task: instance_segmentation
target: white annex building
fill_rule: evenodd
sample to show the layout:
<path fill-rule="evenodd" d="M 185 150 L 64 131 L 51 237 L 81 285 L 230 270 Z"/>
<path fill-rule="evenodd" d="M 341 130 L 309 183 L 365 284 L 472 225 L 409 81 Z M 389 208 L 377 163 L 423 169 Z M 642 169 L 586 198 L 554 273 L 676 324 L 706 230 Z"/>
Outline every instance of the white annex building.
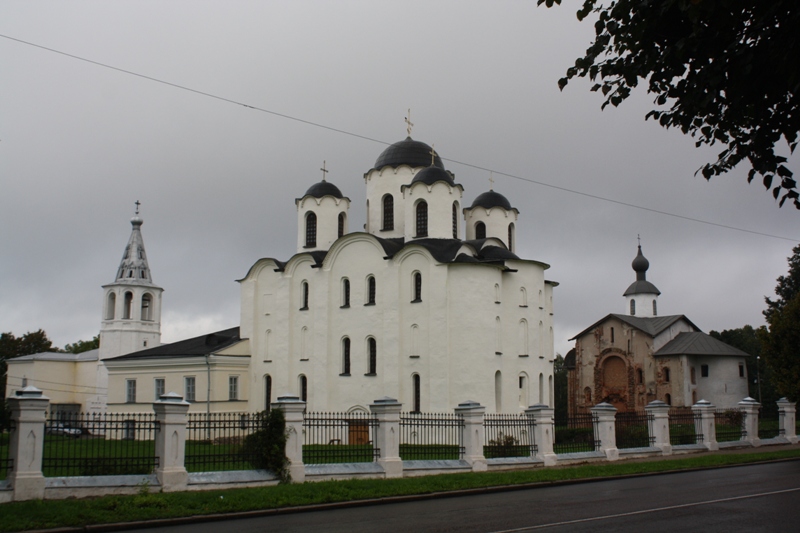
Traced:
<path fill-rule="evenodd" d="M 367 216 L 364 232 L 352 232 L 349 215 L 350 201 L 331 181 L 316 182 L 297 201 L 297 253 L 288 259 L 264 258 L 255 263 L 241 281 L 241 327 L 106 360 L 110 375 L 109 408 L 132 411 L 138 402 L 151 402 L 160 390 L 182 392 L 198 411 L 262 410 L 279 395 L 289 391 L 307 400 L 309 410 L 347 410 L 364 408 L 378 397 L 395 397 L 410 410 L 445 411 L 466 400 L 477 400 L 491 412 L 515 412 L 533 403 L 552 403 L 552 289 L 556 284 L 543 277 L 548 265 L 515 255 L 519 213 L 502 194 L 489 190 L 464 207 L 463 190 L 429 145 L 408 138 L 387 147 L 365 175 Z"/>
<path fill-rule="evenodd" d="M 386 148 L 365 176 L 367 215 L 364 231 L 350 232 L 349 209 L 351 201 L 329 180 L 314 184 L 297 201 L 297 253 L 288 259 L 266 258 L 257 261 L 241 280 L 241 326 L 168 345 L 160 345 L 161 288 L 153 285 L 139 230 L 141 219 L 133 219 L 133 232 L 115 282 L 105 286 L 100 352 L 96 358 L 98 386 L 108 387 L 107 405 L 110 411 L 139 411 L 163 392 L 177 391 L 193 404 L 192 411 L 261 411 L 280 394 L 293 393 L 308 401 L 308 410 L 344 411 L 365 409 L 375 399 L 387 396 L 399 399 L 407 410 L 446 411 L 467 400 L 479 401 L 490 412 L 515 413 L 533 403 L 553 404 L 553 317 L 552 288 L 558 284 L 544 279 L 547 264 L 515 255 L 519 213 L 503 195 L 491 190 L 479 195 L 465 207 L 462 189 L 431 147 L 409 137 Z"/>

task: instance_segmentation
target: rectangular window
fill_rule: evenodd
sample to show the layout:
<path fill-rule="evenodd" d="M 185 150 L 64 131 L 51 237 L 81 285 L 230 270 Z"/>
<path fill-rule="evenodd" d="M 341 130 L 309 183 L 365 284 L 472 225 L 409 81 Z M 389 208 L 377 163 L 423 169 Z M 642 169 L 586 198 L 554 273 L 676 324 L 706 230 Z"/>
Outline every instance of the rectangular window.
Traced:
<path fill-rule="evenodd" d="M 739 364 L 739 377 L 745 377 L 744 366 L 743 364 Z"/>
<path fill-rule="evenodd" d="M 196 402 L 196 386 L 195 377 L 191 376 L 186 376 L 188 377 L 184 377 L 184 399 L 188 402 Z"/>
<path fill-rule="evenodd" d="M 670 369 L 668 368 L 664 368 L 664 380 L 667 384 L 668 383 L 670 382 Z"/>
<path fill-rule="evenodd" d="M 155 401 L 160 400 L 160 397 L 165 394 L 165 378 L 157 378 L 154 380 L 155 396 Z"/>
<path fill-rule="evenodd" d="M 701 377 L 709 377 L 709 369 L 708 365 L 701 365 Z"/>
<path fill-rule="evenodd" d="M 234 400 L 238 400 L 238 376 L 229 376 L 229 400 L 233 401 Z"/>
<path fill-rule="evenodd" d="M 612 326 L 610 329 L 610 339 L 611 343 L 614 343 L 615 337 L 614 333 L 614 329 Z"/>
<path fill-rule="evenodd" d="M 126 403 L 136 403 L 136 379 L 127 379 L 126 382 Z"/>

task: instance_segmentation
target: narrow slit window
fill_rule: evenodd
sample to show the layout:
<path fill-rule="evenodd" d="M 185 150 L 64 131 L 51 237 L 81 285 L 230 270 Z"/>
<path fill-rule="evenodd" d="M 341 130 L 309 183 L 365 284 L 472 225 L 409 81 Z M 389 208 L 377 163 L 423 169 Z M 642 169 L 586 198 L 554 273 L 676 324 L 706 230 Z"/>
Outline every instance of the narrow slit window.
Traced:
<path fill-rule="evenodd" d="M 428 207 L 426 202 L 422 201 L 417 204 L 416 209 L 416 237 L 424 237 L 428 236 Z"/>

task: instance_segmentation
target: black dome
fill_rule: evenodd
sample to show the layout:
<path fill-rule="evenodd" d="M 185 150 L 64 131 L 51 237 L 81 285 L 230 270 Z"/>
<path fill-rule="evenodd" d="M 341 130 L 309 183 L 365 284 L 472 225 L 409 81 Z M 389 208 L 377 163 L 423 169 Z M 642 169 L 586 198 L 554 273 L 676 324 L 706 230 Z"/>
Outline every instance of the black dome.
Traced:
<path fill-rule="evenodd" d="M 427 167 L 431 165 L 431 146 L 419 141 L 415 141 L 408 136 L 405 140 L 394 143 L 384 150 L 377 159 L 374 166 L 375 169 L 380 169 L 386 166 L 390 166 L 396 168 L 402 165 L 407 165 L 413 167 Z M 445 168 L 437 152 L 434 157 L 434 166 L 444 169 Z"/>
<path fill-rule="evenodd" d="M 479 195 L 472 203 L 471 208 L 482 207 L 489 209 L 493 207 L 501 207 L 506 210 L 511 210 L 513 209 L 508 199 L 503 195 L 492 190 L 490 190 Z"/>
<path fill-rule="evenodd" d="M 344 197 L 338 187 L 331 183 L 326 181 L 321 181 L 311 186 L 306 192 L 304 196 L 311 196 L 317 198 L 321 198 L 325 196 L 332 196 L 339 199 Z"/>
<path fill-rule="evenodd" d="M 646 272 L 649 268 L 649 262 L 643 255 L 641 250 L 641 246 L 639 246 L 637 255 L 632 262 L 632 267 L 635 272 L 640 273 Z"/>
<path fill-rule="evenodd" d="M 428 185 L 432 185 L 438 181 L 443 181 L 454 187 L 455 185 L 453 179 L 449 172 L 437 166 L 430 166 L 418 172 L 412 180 L 411 184 L 422 182 Z"/>

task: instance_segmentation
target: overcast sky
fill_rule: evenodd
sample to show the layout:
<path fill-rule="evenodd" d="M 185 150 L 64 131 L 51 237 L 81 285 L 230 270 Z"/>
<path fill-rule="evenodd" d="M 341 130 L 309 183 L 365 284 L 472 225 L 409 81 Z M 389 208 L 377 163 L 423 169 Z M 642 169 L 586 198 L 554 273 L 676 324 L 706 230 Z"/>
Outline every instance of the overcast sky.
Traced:
<path fill-rule="evenodd" d="M 696 149 L 690 138 L 643 120 L 653 98 L 641 90 L 617 109 L 600 110 L 601 97 L 580 80 L 560 92 L 556 82 L 590 43 L 594 24 L 575 20 L 576 0 L 554 9 L 537 8 L 534 1 L 274 2 L 18 2 L 6 0 L 0 4 L 0 286 L 0 331 L 19 335 L 42 327 L 58 347 L 99 333 L 103 284 L 112 282 L 130 231 L 135 200 L 142 201 L 143 234 L 154 281 L 163 288 L 162 341 L 170 342 L 239 324 L 239 280 L 259 257 L 289 258 L 296 249 L 295 199 L 320 178 L 323 159 L 330 179 L 351 199 L 351 228 L 364 224 L 364 176 L 386 145 L 404 138 L 406 109 L 411 108 L 414 138 L 432 144 L 463 187 L 466 206 L 490 185 L 488 169 L 494 170 L 495 187 L 519 209 L 518 254 L 550 264 L 546 278 L 560 282 L 554 293 L 556 351 L 565 354 L 572 336 L 610 312 L 624 312 L 623 290 L 636 278 L 631 266 L 640 233 L 651 280 L 661 291 L 659 314 L 685 314 L 704 331 L 761 325 L 764 296 L 773 294 L 776 278 L 787 271 L 786 258 L 800 238 L 800 214 L 791 205 L 780 209 L 760 184 L 746 184 L 746 167 L 709 182 L 693 173 L 722 148 Z M 6 37 L 24 41 L 272 112 L 264 112 L 54 53 Z M 782 239 L 693 222 L 687 217 L 790 239 Z M 586 196 L 598 196 L 648 209 L 638 209 Z M 789 160 L 796 173 L 800 158 Z"/>

